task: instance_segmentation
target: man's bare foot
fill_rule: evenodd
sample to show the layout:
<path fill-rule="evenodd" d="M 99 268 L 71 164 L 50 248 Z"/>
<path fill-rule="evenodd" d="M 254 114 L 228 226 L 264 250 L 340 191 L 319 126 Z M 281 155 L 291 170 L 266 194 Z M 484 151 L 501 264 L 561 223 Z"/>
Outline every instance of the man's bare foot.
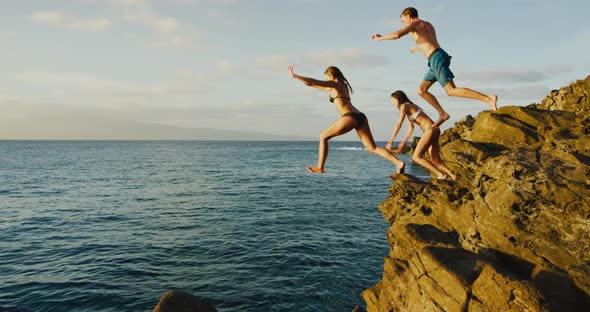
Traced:
<path fill-rule="evenodd" d="M 324 173 L 324 170 L 318 167 L 311 167 L 307 166 L 306 169 L 308 172 L 313 173 L 317 173 L 321 174 Z"/>
<path fill-rule="evenodd" d="M 439 119 L 432 125 L 433 129 L 435 127 L 441 126 L 440 125 L 451 117 L 450 116 L 448 113 L 444 112 L 443 113 L 439 115 Z"/>
<path fill-rule="evenodd" d="M 496 95 L 492 95 L 491 97 L 490 95 L 490 100 L 489 104 L 493 112 L 497 110 L 497 104 L 498 96 Z"/>
<path fill-rule="evenodd" d="M 403 162 L 402 161 L 400 166 L 397 166 L 396 164 L 397 169 L 397 173 L 399 174 L 403 174 L 405 171 L 405 163 Z"/>

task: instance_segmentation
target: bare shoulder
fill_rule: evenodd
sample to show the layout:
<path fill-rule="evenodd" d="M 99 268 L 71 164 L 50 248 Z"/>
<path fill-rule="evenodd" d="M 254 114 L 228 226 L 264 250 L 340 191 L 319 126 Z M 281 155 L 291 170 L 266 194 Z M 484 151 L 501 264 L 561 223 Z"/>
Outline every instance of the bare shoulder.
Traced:
<path fill-rule="evenodd" d="M 431 29 L 435 29 L 434 28 L 433 24 L 427 21 L 422 21 L 425 28 Z"/>
<path fill-rule="evenodd" d="M 409 110 L 409 105 L 412 105 L 410 104 L 406 102 L 406 103 L 401 104 L 400 107 L 400 111 L 402 115 L 404 115 L 408 114 Z"/>

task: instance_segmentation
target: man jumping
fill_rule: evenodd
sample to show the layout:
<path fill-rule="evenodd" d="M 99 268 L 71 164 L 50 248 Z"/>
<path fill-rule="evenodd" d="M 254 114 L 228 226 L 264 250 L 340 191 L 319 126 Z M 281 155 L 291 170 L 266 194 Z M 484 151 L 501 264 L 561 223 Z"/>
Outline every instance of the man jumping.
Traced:
<path fill-rule="evenodd" d="M 474 99 L 482 101 L 488 104 L 493 111 L 497 110 L 497 95 L 486 95 L 476 91 L 466 88 L 456 87 L 453 81 L 454 75 L 449 68 L 451 57 L 439 46 L 436 36 L 436 31 L 432 24 L 426 21 L 419 19 L 417 10 L 413 7 L 409 7 L 404 10 L 400 16 L 401 21 L 405 27 L 399 30 L 383 36 L 379 34 L 372 35 L 370 39 L 383 40 L 394 40 L 403 37 L 409 33 L 415 41 L 417 45 L 410 50 L 411 54 L 420 51 L 427 57 L 429 69 L 419 87 L 418 94 L 434 107 L 439 112 L 439 118 L 432 127 L 438 126 L 451 117 L 442 108 L 435 97 L 427 91 L 437 80 L 445 90 L 449 96 L 461 97 Z"/>

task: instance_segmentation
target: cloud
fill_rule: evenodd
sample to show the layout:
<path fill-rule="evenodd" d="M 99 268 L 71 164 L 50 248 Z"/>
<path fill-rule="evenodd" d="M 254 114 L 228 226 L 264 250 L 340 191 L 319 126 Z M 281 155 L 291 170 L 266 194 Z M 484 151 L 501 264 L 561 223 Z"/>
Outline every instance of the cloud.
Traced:
<path fill-rule="evenodd" d="M 169 17 L 162 17 L 155 14 L 147 10 L 143 10 L 135 12 L 125 15 L 126 20 L 135 22 L 146 25 L 151 28 L 155 31 L 161 33 L 168 33 L 175 32 L 179 27 L 179 23 L 175 18 Z"/>
<path fill-rule="evenodd" d="M 146 1 L 144 0 L 111 0 L 111 2 L 117 5 L 126 6 L 142 6 L 146 5 Z"/>
<path fill-rule="evenodd" d="M 540 84 L 535 84 L 526 86 L 511 88 L 506 88 L 490 89 L 484 90 L 488 93 L 494 94 L 498 94 L 501 98 L 499 100 L 501 103 L 502 99 L 515 100 L 524 101 L 521 103 L 508 103 L 503 105 L 511 104 L 509 105 L 527 105 L 535 101 L 539 101 L 549 94 L 551 90 L 548 86 Z"/>
<path fill-rule="evenodd" d="M 194 4 L 207 3 L 226 4 L 234 4 L 238 2 L 238 0 L 168 0 L 175 3 L 186 4 Z"/>
<path fill-rule="evenodd" d="M 157 48 L 166 49 L 173 49 L 192 48 L 199 47 L 195 40 L 194 36 L 182 35 L 172 35 L 157 39 L 150 45 Z"/>
<path fill-rule="evenodd" d="M 574 69 L 575 68 L 571 65 L 554 65 L 556 66 L 551 66 L 546 68 L 545 70 L 546 74 L 551 75 L 556 75 L 569 73 L 573 71 Z"/>
<path fill-rule="evenodd" d="M 223 77 L 228 76 L 233 73 L 234 69 L 234 66 L 230 60 L 224 59 L 222 60 L 221 60 L 216 63 L 216 67 L 218 71 Z"/>
<path fill-rule="evenodd" d="M 289 58 L 285 55 L 274 54 L 276 55 L 266 55 L 258 56 L 255 61 L 256 66 L 261 69 L 264 69 L 278 71 L 286 71 L 289 64 Z"/>
<path fill-rule="evenodd" d="M 36 23 L 65 28 L 78 31 L 87 32 L 99 32 L 107 29 L 113 24 L 110 20 L 106 18 L 83 19 L 67 17 L 61 12 L 57 11 L 45 11 L 43 12 L 36 12 L 31 15 L 31 20 Z"/>
<path fill-rule="evenodd" d="M 344 64 L 354 67 L 375 67 L 387 64 L 388 60 L 386 57 L 367 54 L 360 49 L 356 48 L 345 48 L 338 50 L 324 50 L 312 52 L 305 57 L 306 60 L 317 65 L 324 66 L 326 67 L 332 65 L 338 66 Z"/>
<path fill-rule="evenodd" d="M 520 69 L 507 69 L 503 70 L 484 70 L 480 71 L 466 72 L 461 74 L 461 78 L 469 81 L 486 82 L 494 82 L 498 81 L 505 82 L 537 82 L 542 81 L 546 79 L 546 75 L 541 71 L 536 70 Z"/>
<path fill-rule="evenodd" d="M 227 25 L 233 25 L 236 23 L 233 19 L 218 11 L 214 10 L 209 10 L 207 13 L 207 17 L 216 22 L 217 23 L 219 23 Z"/>
<path fill-rule="evenodd" d="M 523 69 L 508 69 L 486 70 L 467 72 L 461 73 L 461 79 L 477 82 L 504 82 L 513 83 L 517 82 L 528 83 L 536 83 L 548 80 L 552 78 L 552 76 L 564 74 L 574 71 L 574 67 L 570 65 L 552 65 L 539 70 Z"/>
<path fill-rule="evenodd" d="M 177 18 L 169 16 L 164 16 L 156 12 L 146 0 L 111 0 L 113 4 L 123 10 L 123 19 L 128 22 L 138 24 L 147 27 L 152 30 L 155 36 L 149 46 L 154 48 L 170 50 L 198 48 L 197 47 L 201 46 L 197 44 L 197 37 L 201 36 L 203 32 L 193 26 L 181 23 Z"/>

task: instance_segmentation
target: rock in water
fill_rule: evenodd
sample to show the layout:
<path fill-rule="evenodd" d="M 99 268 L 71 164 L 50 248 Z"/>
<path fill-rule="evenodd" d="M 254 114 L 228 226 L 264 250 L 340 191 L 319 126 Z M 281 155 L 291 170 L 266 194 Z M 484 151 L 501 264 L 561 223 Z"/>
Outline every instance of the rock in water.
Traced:
<path fill-rule="evenodd" d="M 385 259 L 382 281 L 363 292 L 368 312 L 379 311 L 590 311 L 590 76 L 567 87 L 552 92 L 541 103 L 522 107 L 506 106 L 495 112 L 482 112 L 474 119 L 469 116 L 444 132 L 440 139 L 442 155 L 448 165 L 458 176 L 457 182 L 435 181 L 430 184 L 408 176 L 394 175 L 390 196 L 378 207 L 391 226 L 387 234 L 391 252 Z"/>
<path fill-rule="evenodd" d="M 189 293 L 179 290 L 170 290 L 163 295 L 158 304 L 155 308 L 153 312 L 215 312 L 217 311 L 213 306 L 206 302 L 194 296 Z"/>

